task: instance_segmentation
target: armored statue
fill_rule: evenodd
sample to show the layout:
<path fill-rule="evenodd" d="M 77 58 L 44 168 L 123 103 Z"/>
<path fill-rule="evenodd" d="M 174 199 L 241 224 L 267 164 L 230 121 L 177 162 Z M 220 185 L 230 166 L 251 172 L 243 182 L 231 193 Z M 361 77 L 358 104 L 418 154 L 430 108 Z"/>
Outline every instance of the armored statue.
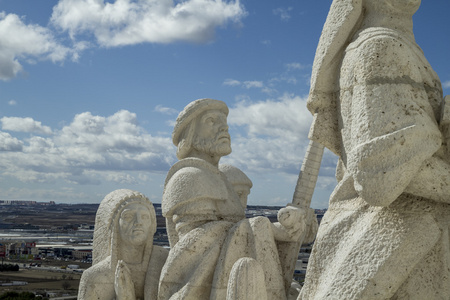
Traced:
<path fill-rule="evenodd" d="M 243 180 L 247 186 L 246 194 L 240 198 L 232 184 L 218 166 L 221 157 L 231 153 L 230 137 L 227 123 L 228 108 L 224 102 L 211 99 L 200 99 L 190 103 L 178 116 L 172 137 L 177 150 L 178 162 L 173 165 L 168 174 L 165 183 L 162 205 L 163 214 L 166 218 L 171 249 L 166 263 L 161 273 L 159 299 L 243 299 L 243 294 L 248 299 L 285 299 L 290 282 L 286 282 L 283 273 L 283 259 L 278 256 L 277 241 L 290 242 L 297 242 L 306 227 L 305 222 L 306 211 L 295 207 L 286 207 L 279 211 L 279 222 L 272 224 L 266 217 L 245 218 L 246 197 L 251 186 L 251 181 Z"/>
<path fill-rule="evenodd" d="M 420 5 L 420 0 L 334 0 L 322 32 L 314 61 L 308 107 L 314 117 L 309 137 L 333 151 L 339 158 L 336 174 L 338 183 L 330 198 L 329 208 L 322 220 L 310 260 L 305 283 L 298 299 L 448 299 L 450 292 L 450 251 L 449 247 L 450 199 L 450 171 L 448 147 L 442 129 L 449 121 L 442 119 L 443 95 L 440 81 L 415 41 L 412 28 L 412 17 Z"/>

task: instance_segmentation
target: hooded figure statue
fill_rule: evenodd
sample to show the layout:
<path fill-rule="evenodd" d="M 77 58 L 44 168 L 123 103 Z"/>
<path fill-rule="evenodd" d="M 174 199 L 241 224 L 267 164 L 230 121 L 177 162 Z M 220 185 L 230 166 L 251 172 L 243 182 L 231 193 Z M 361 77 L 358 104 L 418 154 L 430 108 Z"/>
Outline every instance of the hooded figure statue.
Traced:
<path fill-rule="evenodd" d="M 93 265 L 83 273 L 80 283 L 78 299 L 82 300 L 101 299 L 109 300 L 132 299 L 157 299 L 158 287 L 160 273 L 169 251 L 159 246 L 153 246 L 153 236 L 156 230 L 156 219 L 154 207 L 148 198 L 137 192 L 125 189 L 121 189 L 112 192 L 105 197 L 98 208 L 95 225 L 93 247 Z"/>

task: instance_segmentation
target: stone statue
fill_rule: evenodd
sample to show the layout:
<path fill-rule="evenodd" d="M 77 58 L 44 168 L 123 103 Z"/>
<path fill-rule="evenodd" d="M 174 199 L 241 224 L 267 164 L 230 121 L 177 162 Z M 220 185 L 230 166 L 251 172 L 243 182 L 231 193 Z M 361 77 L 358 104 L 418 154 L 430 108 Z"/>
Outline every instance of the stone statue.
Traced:
<path fill-rule="evenodd" d="M 246 194 L 241 200 L 227 177 L 218 167 L 220 158 L 231 153 L 230 139 L 227 123 L 228 108 L 224 102 L 211 99 L 201 99 L 190 103 L 178 116 L 172 136 L 174 143 L 177 147 L 177 156 L 180 160 L 172 166 L 167 176 L 163 195 L 162 210 L 166 219 L 171 249 L 160 278 L 159 299 L 243 299 L 243 294 L 249 299 L 286 299 L 287 292 L 286 288 L 291 282 L 286 283 L 283 275 L 284 265 L 278 254 L 277 241 L 297 242 L 306 227 L 305 222 L 306 212 L 295 207 L 286 207 L 279 211 L 279 223 L 272 224 L 266 217 L 245 219 Z"/>
<path fill-rule="evenodd" d="M 240 200 L 242 207 L 245 209 L 247 205 L 248 196 L 253 185 L 252 181 L 248 178 L 246 174 L 238 168 L 228 164 L 220 164 L 219 169 L 226 177 L 233 187 L 234 190 L 238 196 Z"/>
<path fill-rule="evenodd" d="M 153 235 L 156 230 L 156 219 L 154 207 L 147 197 L 137 192 L 125 189 L 121 189 L 112 192 L 106 196 L 100 204 L 96 216 L 93 247 L 93 265 L 83 273 L 80 282 L 78 300 L 114 300 L 157 299 L 159 279 L 161 270 L 168 254 L 168 250 L 158 246 L 153 246 Z"/>
<path fill-rule="evenodd" d="M 321 223 L 308 267 L 305 284 L 298 299 L 448 299 L 450 294 L 450 254 L 449 243 L 450 201 L 450 176 L 449 153 L 440 127 L 443 98 L 440 81 L 415 41 L 412 28 L 412 17 L 420 5 L 420 0 L 334 0 L 322 32 L 314 61 L 308 107 L 314 116 L 309 138 L 322 144 L 340 157 L 336 173 L 338 184 L 331 196 L 329 208 Z"/>

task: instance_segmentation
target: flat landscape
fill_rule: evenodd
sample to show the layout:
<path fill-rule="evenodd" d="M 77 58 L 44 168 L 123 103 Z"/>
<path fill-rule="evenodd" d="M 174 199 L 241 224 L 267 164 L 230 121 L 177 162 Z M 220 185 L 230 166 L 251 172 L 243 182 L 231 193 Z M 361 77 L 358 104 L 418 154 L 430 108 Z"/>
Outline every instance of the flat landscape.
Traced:
<path fill-rule="evenodd" d="M 68 272 L 64 272 L 52 270 L 46 270 L 42 268 L 26 269 L 21 269 L 17 272 L 0 272 L 0 280 L 3 284 L 15 282 L 27 282 L 27 285 L 14 285 L 0 286 L 0 293 L 7 291 L 30 291 L 45 295 L 47 292 L 55 292 L 59 294 L 66 294 L 73 295 L 77 294 L 77 291 L 81 275 L 80 273 L 76 273 L 72 271 Z"/>

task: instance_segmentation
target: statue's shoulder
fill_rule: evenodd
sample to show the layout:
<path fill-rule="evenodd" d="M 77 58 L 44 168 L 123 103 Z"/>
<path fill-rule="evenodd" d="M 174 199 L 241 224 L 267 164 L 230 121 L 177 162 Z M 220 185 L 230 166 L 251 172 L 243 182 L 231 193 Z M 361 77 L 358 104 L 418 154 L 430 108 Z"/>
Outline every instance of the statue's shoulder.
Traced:
<path fill-rule="evenodd" d="M 152 256 L 154 255 L 157 259 L 165 261 L 168 255 L 169 251 L 168 249 L 154 244 L 152 252 Z"/>
<path fill-rule="evenodd" d="M 82 275 L 82 281 L 83 279 L 90 283 L 93 283 L 97 281 L 104 281 L 105 276 L 106 277 L 112 277 L 113 275 L 111 271 L 110 264 L 111 266 L 111 256 L 108 256 L 107 258 L 85 270 Z"/>
<path fill-rule="evenodd" d="M 196 176 L 200 176 L 208 174 L 218 174 L 220 173 L 217 167 L 214 166 L 206 161 L 202 159 L 196 158 L 186 158 L 179 161 L 172 166 L 169 171 L 165 181 L 166 185 L 173 177 L 191 175 Z"/>
<path fill-rule="evenodd" d="M 81 300 L 104 299 L 113 299 L 114 295 L 114 271 L 111 270 L 111 258 L 109 255 L 108 257 L 84 271 L 81 277 L 80 281 L 78 299 Z"/>
<path fill-rule="evenodd" d="M 418 82 L 422 81 L 422 74 L 420 70 L 424 68 L 431 68 L 426 60 L 420 47 L 406 36 L 394 30 L 383 28 L 371 28 L 360 32 L 347 48 L 347 52 L 346 56 L 356 73 L 356 77 L 361 79 L 361 81 L 377 82 L 382 83 L 390 80 L 396 83 L 404 83 L 408 84 L 412 80 Z"/>
<path fill-rule="evenodd" d="M 201 159 L 195 158 L 186 158 L 174 164 L 167 175 L 163 194 L 162 211 L 164 216 L 173 208 L 177 205 L 186 202 L 198 199 L 211 199 L 226 200 L 228 197 L 227 187 L 224 181 L 224 175 L 220 172 L 218 168 Z"/>

